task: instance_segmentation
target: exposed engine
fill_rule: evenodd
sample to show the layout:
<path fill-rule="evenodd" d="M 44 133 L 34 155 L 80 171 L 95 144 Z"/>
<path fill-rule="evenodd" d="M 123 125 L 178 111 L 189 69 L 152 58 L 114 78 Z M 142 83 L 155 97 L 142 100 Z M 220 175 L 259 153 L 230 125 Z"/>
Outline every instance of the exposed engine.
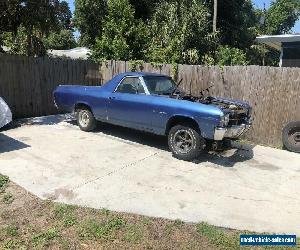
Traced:
<path fill-rule="evenodd" d="M 248 123 L 250 119 L 252 111 L 251 108 L 248 103 L 229 99 L 213 97 L 210 96 L 206 97 L 197 97 L 190 95 L 186 95 L 182 96 L 177 96 L 176 98 L 178 99 L 190 101 L 195 102 L 197 102 L 208 105 L 214 105 L 220 108 L 225 114 L 229 114 L 229 126 L 235 125 L 239 125 Z"/>

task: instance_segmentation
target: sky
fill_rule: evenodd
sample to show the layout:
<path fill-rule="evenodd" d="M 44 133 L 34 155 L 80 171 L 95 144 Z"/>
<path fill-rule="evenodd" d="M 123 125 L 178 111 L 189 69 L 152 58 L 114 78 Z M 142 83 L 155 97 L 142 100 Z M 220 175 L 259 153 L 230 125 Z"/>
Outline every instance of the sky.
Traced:
<path fill-rule="evenodd" d="M 269 7 L 271 2 L 273 1 L 271 0 L 252 0 L 252 3 L 253 1 L 255 7 L 258 8 L 259 8 L 263 9 L 264 7 L 264 2 L 265 4 L 267 9 Z M 300 33 L 300 19 L 296 24 L 292 31 L 295 33 Z"/>
<path fill-rule="evenodd" d="M 261 8 L 262 10 L 264 6 L 264 2 L 265 4 L 267 9 L 269 7 L 272 0 L 252 0 L 254 4 L 254 6 L 257 8 Z M 296 33 L 300 33 L 300 19 L 295 26 L 292 31 Z M 74 0 L 66 0 L 69 4 L 70 8 L 73 13 L 74 10 Z"/>

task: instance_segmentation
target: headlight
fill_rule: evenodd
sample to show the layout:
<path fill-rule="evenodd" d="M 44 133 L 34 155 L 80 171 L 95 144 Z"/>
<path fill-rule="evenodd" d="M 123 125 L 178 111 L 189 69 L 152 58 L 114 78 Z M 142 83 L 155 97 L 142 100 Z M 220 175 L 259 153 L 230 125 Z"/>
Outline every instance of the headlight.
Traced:
<path fill-rule="evenodd" d="M 223 115 L 221 118 L 220 126 L 222 127 L 226 127 L 229 123 L 230 118 L 230 114 L 225 114 L 227 115 Z"/>

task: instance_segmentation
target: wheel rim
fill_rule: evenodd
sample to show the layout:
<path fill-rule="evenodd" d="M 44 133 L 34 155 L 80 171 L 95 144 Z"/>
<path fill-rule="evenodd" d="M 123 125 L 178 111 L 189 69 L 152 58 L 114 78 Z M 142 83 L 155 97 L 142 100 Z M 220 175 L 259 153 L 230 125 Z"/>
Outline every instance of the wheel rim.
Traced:
<path fill-rule="evenodd" d="M 187 130 L 180 130 L 176 132 L 173 138 L 173 144 L 175 148 L 176 151 L 182 154 L 186 154 L 190 152 L 192 149 L 194 145 L 194 143 L 193 136 L 191 132 Z"/>
<path fill-rule="evenodd" d="M 79 114 L 79 122 L 82 127 L 87 127 L 89 123 L 89 115 L 87 111 L 80 111 Z"/>
<path fill-rule="evenodd" d="M 289 132 L 288 135 L 288 139 L 291 144 L 295 146 L 300 146 L 300 127 L 294 127 L 296 128 L 292 128 Z"/>

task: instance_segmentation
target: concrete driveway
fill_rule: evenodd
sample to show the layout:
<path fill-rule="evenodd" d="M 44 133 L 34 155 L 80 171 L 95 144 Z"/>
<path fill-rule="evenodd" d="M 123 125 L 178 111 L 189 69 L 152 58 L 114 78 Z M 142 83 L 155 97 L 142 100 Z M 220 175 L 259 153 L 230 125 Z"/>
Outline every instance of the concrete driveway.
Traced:
<path fill-rule="evenodd" d="M 122 128 L 107 125 L 100 127 L 93 133 L 82 132 L 74 123 L 63 116 L 52 116 L 27 120 L 27 124 L 0 133 L 0 173 L 7 175 L 16 183 L 43 199 L 50 199 L 61 202 L 96 208 L 105 208 L 113 210 L 194 222 L 204 221 L 217 226 L 261 232 L 288 233 L 296 233 L 300 236 L 300 155 L 280 150 L 260 146 L 236 145 L 237 148 L 220 154 L 205 154 L 194 163 L 175 160 L 167 149 L 166 139 Z"/>

